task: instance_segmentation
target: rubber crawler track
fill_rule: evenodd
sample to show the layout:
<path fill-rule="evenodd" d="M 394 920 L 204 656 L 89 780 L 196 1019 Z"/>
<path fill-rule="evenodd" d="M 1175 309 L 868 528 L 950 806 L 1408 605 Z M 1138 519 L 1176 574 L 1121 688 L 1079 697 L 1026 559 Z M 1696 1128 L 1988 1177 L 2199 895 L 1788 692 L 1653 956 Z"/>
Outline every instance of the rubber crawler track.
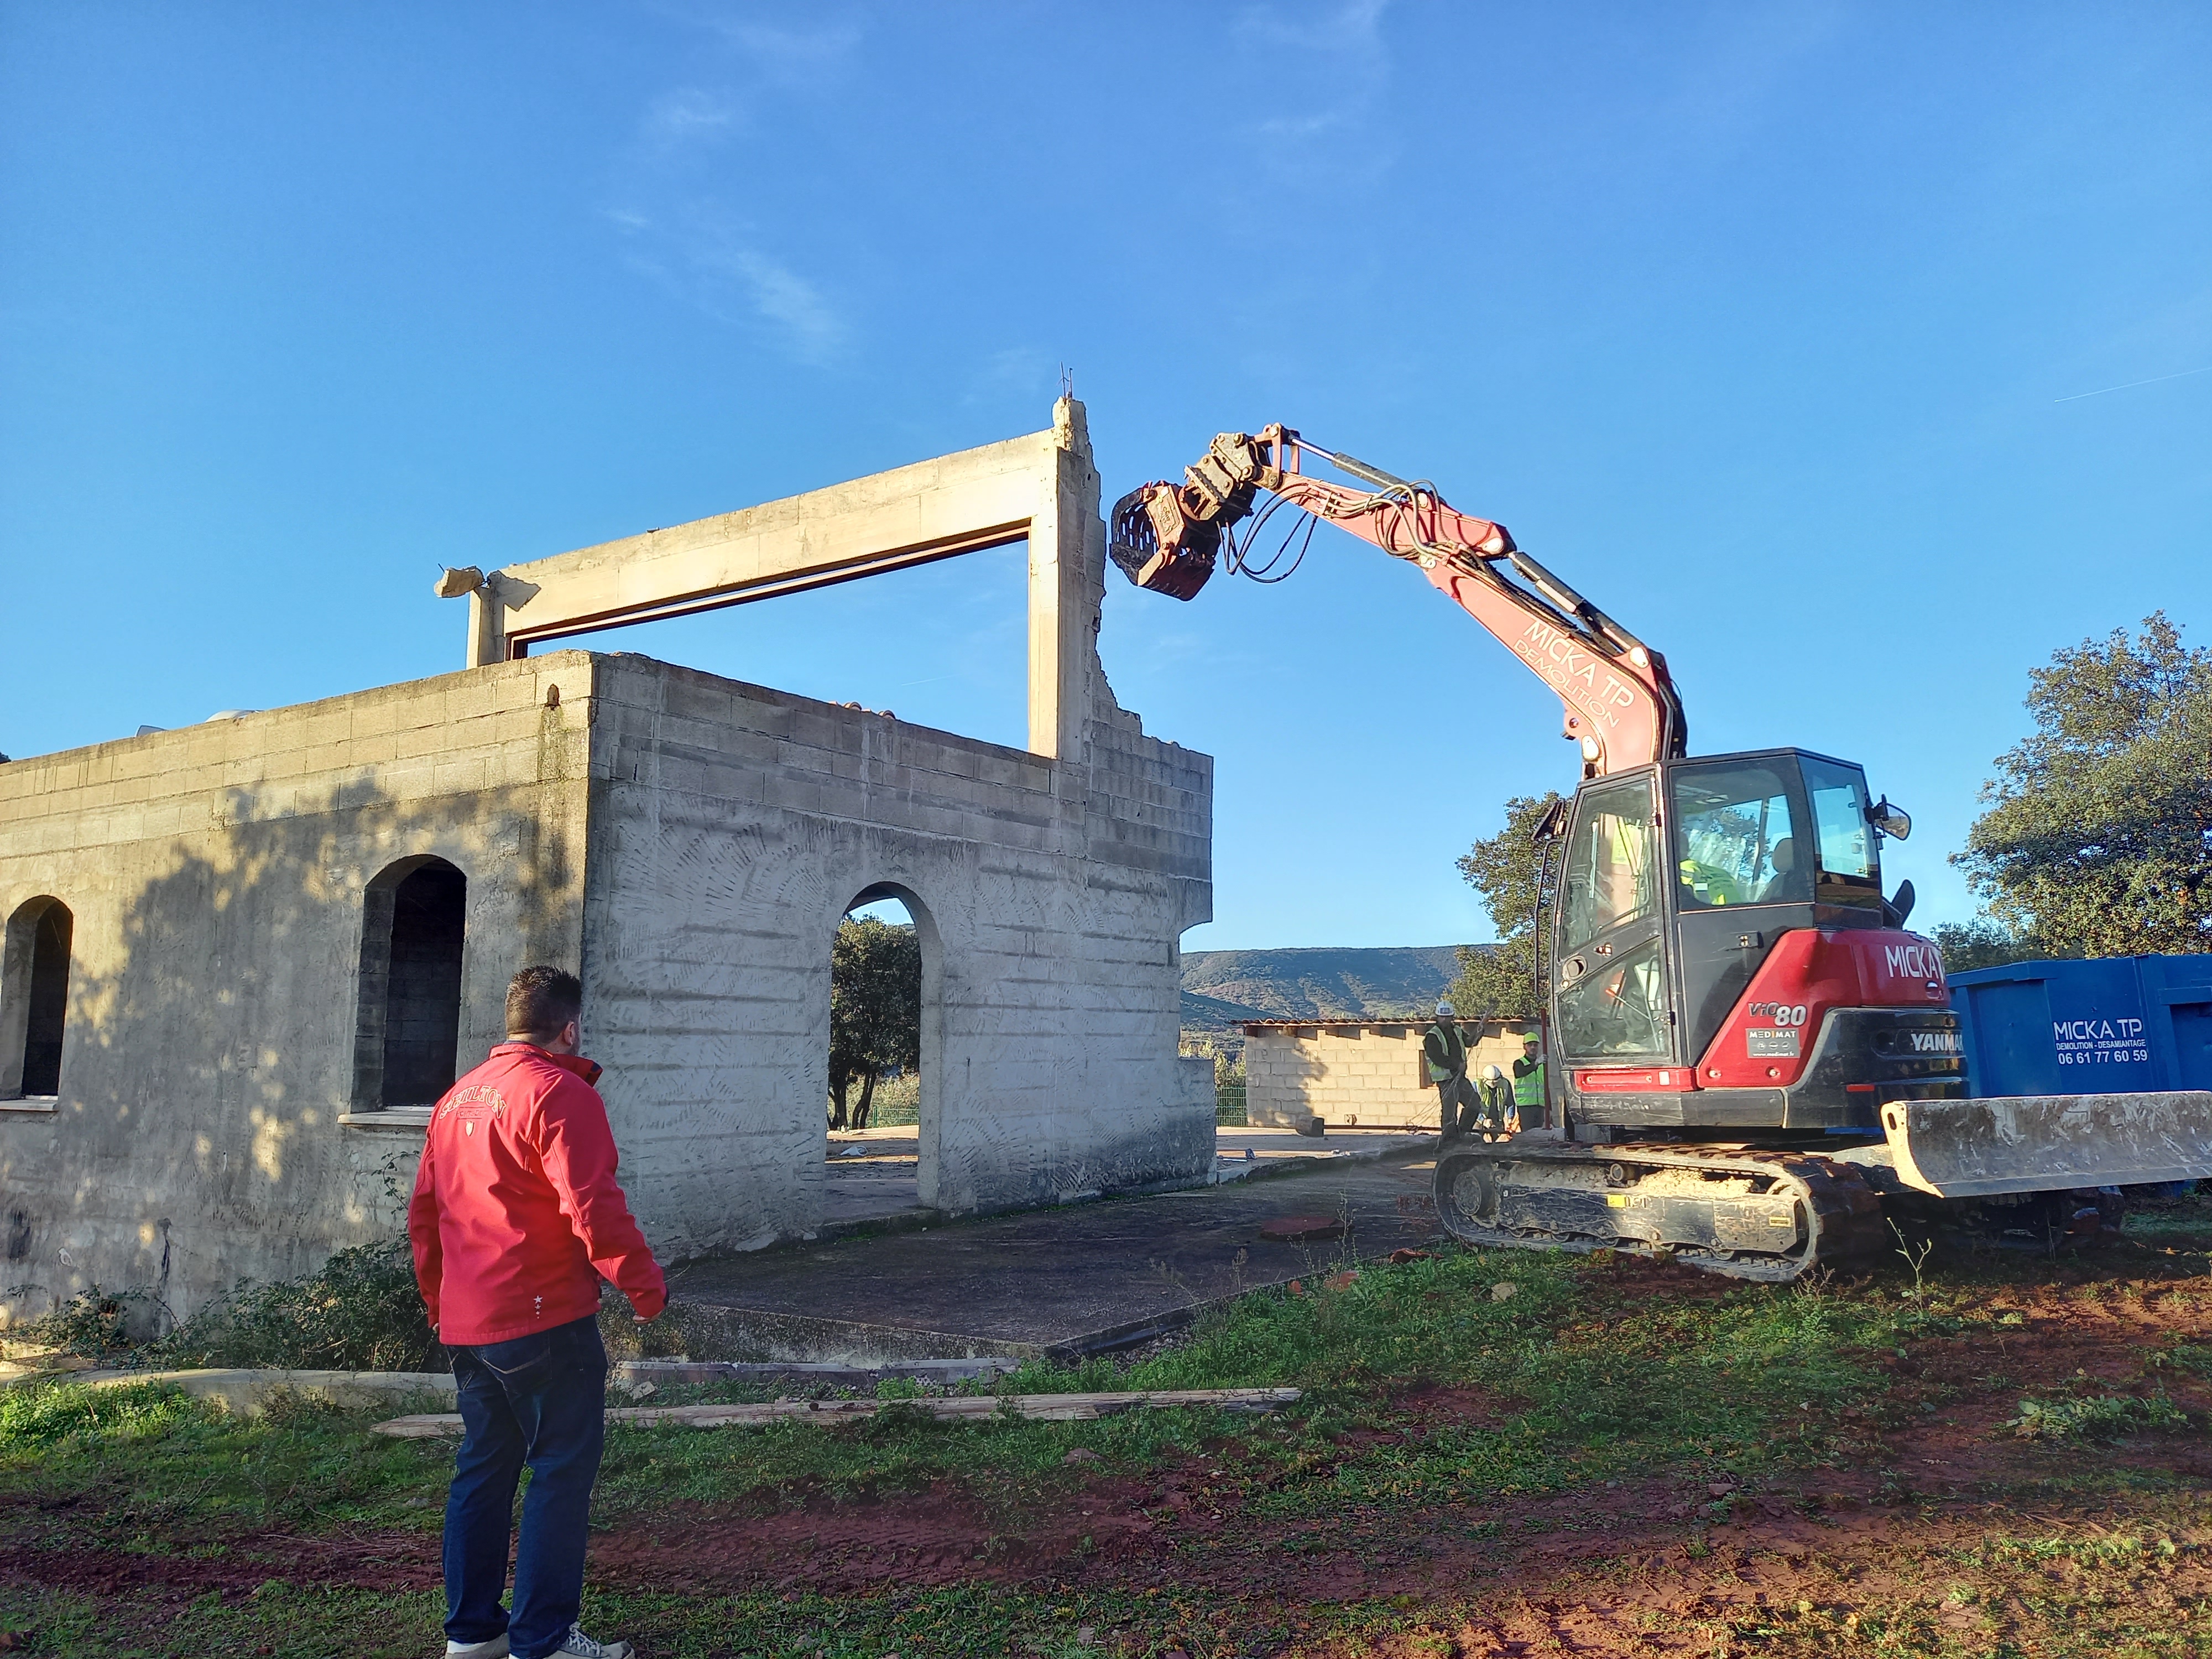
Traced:
<path fill-rule="evenodd" d="M 1881 1198 L 1856 1170 L 1816 1154 L 1724 1146 L 1702 1148 L 1628 1143 L 1600 1146 L 1516 1148 L 1510 1145 L 1447 1146 L 1438 1158 L 1433 1187 L 1437 1213 L 1447 1231 L 1462 1243 L 1488 1247 L 1588 1251 L 1615 1249 L 1661 1256 L 1718 1274 L 1765 1282 L 1786 1282 L 1818 1270 L 1863 1269 L 1881 1251 L 1886 1238 Z M 1640 1239 L 1588 1237 L 1485 1225 L 1457 1201 L 1461 1182 L 1484 1164 L 1511 1164 L 1539 1170 L 1601 1169 L 1612 1164 L 1694 1170 L 1718 1178 L 1747 1175 L 1772 1180 L 1771 1191 L 1796 1195 L 1805 1206 L 1808 1224 L 1805 1245 L 1792 1253 L 1717 1252 L 1697 1247 L 1655 1245 Z"/>

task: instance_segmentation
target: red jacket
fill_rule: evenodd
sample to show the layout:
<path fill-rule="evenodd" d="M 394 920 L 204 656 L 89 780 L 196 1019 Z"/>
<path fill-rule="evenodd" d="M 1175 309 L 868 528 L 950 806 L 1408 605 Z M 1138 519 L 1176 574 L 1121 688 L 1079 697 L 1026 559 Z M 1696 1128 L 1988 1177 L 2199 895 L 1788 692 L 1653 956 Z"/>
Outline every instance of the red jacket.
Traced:
<path fill-rule="evenodd" d="M 617 1285 L 641 1318 L 656 1317 L 666 1301 L 664 1279 L 617 1182 L 617 1157 L 603 1101 L 592 1085 L 602 1068 L 582 1056 L 555 1055 L 531 1043 L 509 1042 L 456 1083 L 433 1109 L 408 1213 L 417 1281 L 433 1326 L 447 1346 L 483 1346 L 555 1327 L 597 1313 L 601 1276 Z"/>

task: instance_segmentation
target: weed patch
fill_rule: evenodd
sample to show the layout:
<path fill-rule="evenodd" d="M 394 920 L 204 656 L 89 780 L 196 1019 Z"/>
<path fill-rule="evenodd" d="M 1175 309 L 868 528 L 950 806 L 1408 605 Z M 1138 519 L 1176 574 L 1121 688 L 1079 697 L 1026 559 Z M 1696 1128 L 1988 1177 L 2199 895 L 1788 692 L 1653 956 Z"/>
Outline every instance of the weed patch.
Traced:
<path fill-rule="evenodd" d="M 88 1446 L 128 1439 L 147 1440 L 164 1437 L 205 1409 L 179 1389 L 153 1385 L 133 1385 L 94 1389 L 62 1382 L 20 1386 L 0 1393 L 0 1455 L 35 1448 L 41 1455 L 58 1442 L 77 1439 Z"/>
<path fill-rule="evenodd" d="M 2134 1432 L 2179 1430 L 2189 1426 L 2189 1417 L 2162 1394 L 2146 1398 L 2124 1395 L 2066 1396 L 2043 1399 L 2026 1398 L 2021 1401 L 2019 1414 L 2003 1425 L 2021 1439 L 2051 1441 L 2118 1439 Z"/>
<path fill-rule="evenodd" d="M 418 1371 L 445 1369 L 444 1352 L 431 1332 L 415 1279 L 409 1243 L 403 1237 L 337 1251 L 314 1273 L 290 1280 L 257 1284 L 242 1280 L 185 1322 L 162 1334 L 136 1340 L 131 1333 L 152 1322 L 156 1311 L 143 1291 L 91 1290 L 19 1331 L 23 1339 L 90 1358 L 151 1369 L 201 1366 Z"/>

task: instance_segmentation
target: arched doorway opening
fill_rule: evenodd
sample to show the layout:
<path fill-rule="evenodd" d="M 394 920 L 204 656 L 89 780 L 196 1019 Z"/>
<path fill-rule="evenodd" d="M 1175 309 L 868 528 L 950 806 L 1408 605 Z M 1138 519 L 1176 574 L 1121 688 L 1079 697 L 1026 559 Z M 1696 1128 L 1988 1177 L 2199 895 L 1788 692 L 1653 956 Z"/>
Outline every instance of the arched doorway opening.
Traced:
<path fill-rule="evenodd" d="M 919 901 L 903 889 L 876 885 L 856 896 L 837 924 L 830 954 L 830 1025 L 825 1063 L 825 1157 L 829 1169 L 828 1208 L 831 1219 L 846 1220 L 896 1213 L 919 1206 L 921 1139 L 934 1108 L 934 1042 L 929 1040 L 926 1010 L 934 982 L 934 935 Z"/>
<path fill-rule="evenodd" d="M 921 946 L 911 911 L 900 897 L 887 896 L 856 904 L 840 921 L 833 947 L 828 1117 L 832 1128 L 854 1130 L 916 1124 L 919 1117 Z"/>
<path fill-rule="evenodd" d="M 356 1033 L 355 1110 L 433 1105 L 457 1076 L 467 887 L 465 873 L 441 858 L 422 856 L 402 860 L 378 874 L 367 889 Z"/>
<path fill-rule="evenodd" d="M 4 984 L 4 1023 L 0 1023 L 0 1096 L 35 1098 L 58 1097 L 73 937 L 73 915 L 59 899 L 44 896 L 20 905 L 7 923 L 4 970 L 0 970 L 0 984 Z"/>

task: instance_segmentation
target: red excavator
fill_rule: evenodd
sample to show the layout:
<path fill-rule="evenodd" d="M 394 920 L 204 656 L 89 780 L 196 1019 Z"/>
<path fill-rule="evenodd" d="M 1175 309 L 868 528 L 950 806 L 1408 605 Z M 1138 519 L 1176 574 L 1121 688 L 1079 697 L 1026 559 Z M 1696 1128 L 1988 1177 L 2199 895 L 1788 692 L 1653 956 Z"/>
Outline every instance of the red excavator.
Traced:
<path fill-rule="evenodd" d="M 1436 1204 L 1447 1230 L 1471 1244 L 1650 1250 L 1731 1276 L 1776 1281 L 1864 1259 L 1890 1242 L 1883 1208 L 1957 1211 L 2002 1233 L 2091 1232 L 2117 1223 L 2118 1184 L 2212 1174 L 2212 1097 L 2081 1130 L 2033 1120 L 2033 1101 L 1968 1102 L 1960 1035 L 1936 945 L 1905 929 L 1911 884 L 1884 896 L 1880 843 L 1910 834 L 1907 816 L 1871 795 L 1858 764 L 1792 748 L 1690 757 L 1681 702 L 1662 657 L 1522 551 L 1503 525 L 1454 510 L 1427 482 L 1405 480 L 1279 425 L 1219 435 L 1179 485 L 1154 482 L 1121 498 L 1112 514 L 1110 556 L 1139 587 L 1188 600 L 1219 564 L 1273 581 L 1293 541 L 1325 520 L 1419 568 L 1558 693 L 1582 766 L 1577 793 L 1540 825 L 1540 894 L 1552 892 L 1551 950 L 1540 962 L 1564 1139 L 1445 1143 L 1436 1166 Z M 1304 514 L 1264 566 L 1250 556 L 1263 526 L 1285 507 Z M 1352 484 L 1311 476 L 1307 459 L 1325 461 Z"/>

